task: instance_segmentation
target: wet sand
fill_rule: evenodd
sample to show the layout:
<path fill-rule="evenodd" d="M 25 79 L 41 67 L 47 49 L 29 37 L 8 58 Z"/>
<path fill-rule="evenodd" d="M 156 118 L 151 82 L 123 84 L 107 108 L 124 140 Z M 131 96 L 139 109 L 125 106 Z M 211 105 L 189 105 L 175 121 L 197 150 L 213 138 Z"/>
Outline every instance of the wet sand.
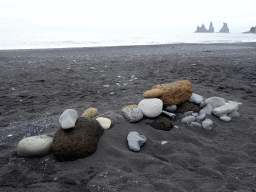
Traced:
<path fill-rule="evenodd" d="M 16 50 L 0 50 L 0 83 L 0 191 L 148 191 L 244 191 L 256 191 L 256 185 L 256 50 L 256 43 L 240 43 L 238 44 L 185 44 L 115 47 L 91 48 Z M 166 132 L 152 128 L 143 120 L 137 123 L 129 123 L 125 121 L 114 124 L 110 129 L 105 131 L 99 142 L 97 151 L 92 155 L 86 158 L 68 162 L 59 162 L 52 154 L 42 157 L 25 158 L 17 156 L 16 149 L 17 143 L 24 137 L 54 132 L 59 128 L 58 117 L 66 109 L 75 109 L 81 115 L 86 108 L 93 107 L 98 109 L 99 114 L 111 111 L 119 114 L 122 108 L 128 105 L 137 104 L 143 99 L 142 94 L 157 84 L 169 83 L 179 80 L 188 80 L 192 83 L 194 92 L 206 98 L 216 96 L 241 103 L 238 111 L 242 117 L 232 119 L 229 123 L 221 121 L 216 116 L 207 116 L 215 122 L 212 132 L 181 123 L 179 118 L 174 120 L 173 124 L 178 127 Z M 128 149 L 126 138 L 130 131 L 136 131 L 147 137 L 147 142 L 138 153 L 133 152 Z M 162 146 L 161 141 L 168 141 Z M 131 80 L 133 74 L 137 79 Z"/>

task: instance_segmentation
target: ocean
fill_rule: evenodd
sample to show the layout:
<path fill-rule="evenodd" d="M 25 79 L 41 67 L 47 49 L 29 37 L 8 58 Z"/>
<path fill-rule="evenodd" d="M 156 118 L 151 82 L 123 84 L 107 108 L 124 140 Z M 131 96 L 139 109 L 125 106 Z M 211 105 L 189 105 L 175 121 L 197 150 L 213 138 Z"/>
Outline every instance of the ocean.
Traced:
<path fill-rule="evenodd" d="M 40 31 L 18 30 L 0 30 L 0 50 L 13 49 L 24 49 L 59 48 L 82 47 L 94 47 L 117 46 L 145 45 L 168 44 L 191 43 L 213 44 L 214 43 L 228 43 L 251 42 L 256 42 L 256 34 L 228 33 L 179 33 L 166 30 L 158 31 L 143 30 L 139 31 L 125 30 L 117 31 L 119 30 L 112 31 L 110 30 L 106 32 L 104 31 L 75 31 L 71 32 L 65 31 Z"/>

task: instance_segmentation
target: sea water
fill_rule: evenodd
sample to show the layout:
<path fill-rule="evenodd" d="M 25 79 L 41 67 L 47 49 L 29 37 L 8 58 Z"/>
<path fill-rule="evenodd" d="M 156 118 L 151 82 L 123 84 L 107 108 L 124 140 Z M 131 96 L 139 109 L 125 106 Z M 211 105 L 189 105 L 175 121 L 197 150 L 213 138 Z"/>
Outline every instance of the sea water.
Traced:
<path fill-rule="evenodd" d="M 119 46 L 144 45 L 169 44 L 188 43 L 200 43 L 204 44 L 221 43 L 229 43 L 252 42 L 256 42 L 256 34 L 230 33 L 195 33 L 191 32 L 187 33 L 179 33 L 168 30 L 164 31 L 142 30 L 125 30 L 117 31 L 119 30 L 97 31 L 75 31 L 71 32 L 65 31 L 41 31 L 19 30 L 0 30 L 0 49 L 30 49 L 53 48 L 87 47 Z"/>

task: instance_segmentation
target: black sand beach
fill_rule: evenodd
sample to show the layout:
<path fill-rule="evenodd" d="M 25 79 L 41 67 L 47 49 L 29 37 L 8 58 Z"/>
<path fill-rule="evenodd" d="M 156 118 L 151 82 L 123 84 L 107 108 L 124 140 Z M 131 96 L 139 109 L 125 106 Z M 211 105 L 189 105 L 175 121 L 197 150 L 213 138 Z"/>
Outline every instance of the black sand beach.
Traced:
<path fill-rule="evenodd" d="M 0 51 L 0 151 L 0 191 L 52 191 L 56 192 L 81 191 L 129 191 L 161 192 L 198 191 L 203 192 L 256 191 L 256 43 L 240 43 L 238 44 L 184 44 L 118 47 L 22 50 L 4 50 Z M 97 151 L 89 157 L 67 162 L 59 162 L 53 154 L 42 157 L 25 158 L 18 156 L 16 151 L 17 143 L 25 137 L 55 132 L 59 128 L 58 117 L 66 109 L 75 109 L 81 115 L 86 108 L 93 107 L 97 108 L 100 115 L 110 111 L 120 113 L 122 108 L 128 105 L 137 104 L 143 99 L 142 94 L 157 84 L 170 83 L 179 80 L 188 80 L 192 83 L 194 92 L 206 98 L 215 96 L 242 103 L 238 110 L 242 117 L 232 119 L 230 123 L 224 122 L 213 116 L 207 117 L 213 120 L 215 127 L 210 131 L 180 123 L 178 118 L 172 122 L 177 127 L 168 131 L 156 130 L 146 124 L 144 120 L 132 124 L 125 121 L 115 123 L 110 129 L 105 131 L 99 142 Z M 147 137 L 147 143 L 136 153 L 128 149 L 126 138 L 130 131 L 136 131 Z M 132 74 L 137 78 L 131 81 Z M 168 141 L 162 146 L 161 141 Z"/>

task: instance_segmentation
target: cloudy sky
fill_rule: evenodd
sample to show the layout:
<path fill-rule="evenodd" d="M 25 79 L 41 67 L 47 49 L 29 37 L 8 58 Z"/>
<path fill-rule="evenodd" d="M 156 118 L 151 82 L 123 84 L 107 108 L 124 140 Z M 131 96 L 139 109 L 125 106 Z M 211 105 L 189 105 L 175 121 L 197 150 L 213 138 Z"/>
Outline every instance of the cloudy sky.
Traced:
<path fill-rule="evenodd" d="M 80 1 L 74 0 L 70 1 L 48 0 L 41 1 L 21 0 L 0 0 L 0 20 L 1 28 L 42 29 L 60 28 L 73 29 L 98 29 L 102 28 L 107 29 L 115 29 L 166 28 L 170 28 L 176 31 L 183 31 L 192 32 L 196 29 L 197 25 L 205 24 L 207 28 L 212 20 L 216 32 L 223 26 L 223 22 L 227 22 L 231 32 L 239 32 L 248 31 L 252 26 L 256 26 L 256 0 L 250 0 L 237 1 L 231 0 L 217 0 L 213 1 L 197 0 L 174 1 L 166 0 L 149 1 L 143 0 L 100 0 Z"/>

